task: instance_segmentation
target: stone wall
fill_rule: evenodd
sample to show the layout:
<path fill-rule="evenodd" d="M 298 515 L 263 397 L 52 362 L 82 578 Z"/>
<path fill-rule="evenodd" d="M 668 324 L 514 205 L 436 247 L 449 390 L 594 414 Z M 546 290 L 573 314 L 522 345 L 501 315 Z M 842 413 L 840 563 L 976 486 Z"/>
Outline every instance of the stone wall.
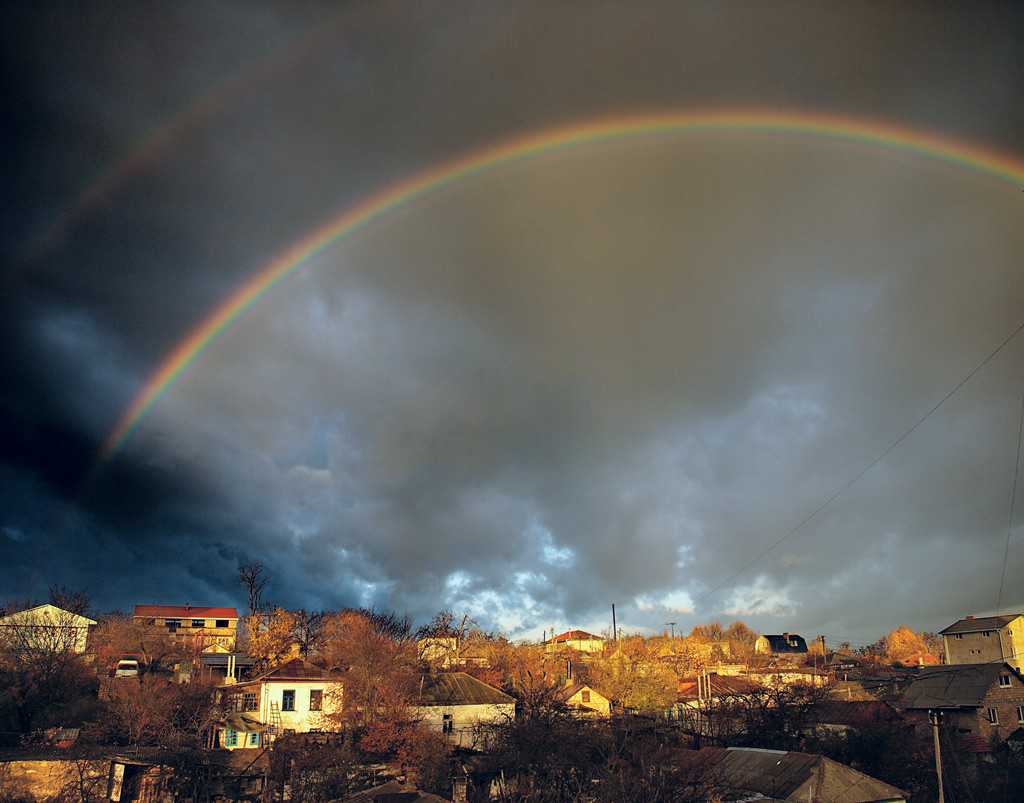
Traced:
<path fill-rule="evenodd" d="M 83 799 L 78 790 L 84 787 L 92 792 L 94 798 L 105 799 L 109 764 L 107 760 L 80 761 L 61 759 L 57 760 L 21 760 L 0 762 L 0 796 L 21 796 L 43 801 L 54 799 L 66 788 L 76 789 L 73 799 Z"/>

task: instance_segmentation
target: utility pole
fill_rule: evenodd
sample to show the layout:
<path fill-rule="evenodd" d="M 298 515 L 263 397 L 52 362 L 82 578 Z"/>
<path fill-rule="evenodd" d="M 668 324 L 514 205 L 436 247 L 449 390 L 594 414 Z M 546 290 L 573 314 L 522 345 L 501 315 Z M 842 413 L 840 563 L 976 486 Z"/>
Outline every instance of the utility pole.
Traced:
<path fill-rule="evenodd" d="M 674 622 L 668 622 L 668 623 L 671 627 L 671 638 L 673 642 L 674 640 L 674 626 L 676 622 L 672 621 Z"/>
<path fill-rule="evenodd" d="M 935 710 L 929 710 L 928 714 L 933 730 L 934 749 L 935 755 L 938 784 L 938 803 L 944 803 L 944 798 L 943 783 L 941 761 L 939 737 L 939 727 L 942 722 L 942 715 L 941 711 Z"/>

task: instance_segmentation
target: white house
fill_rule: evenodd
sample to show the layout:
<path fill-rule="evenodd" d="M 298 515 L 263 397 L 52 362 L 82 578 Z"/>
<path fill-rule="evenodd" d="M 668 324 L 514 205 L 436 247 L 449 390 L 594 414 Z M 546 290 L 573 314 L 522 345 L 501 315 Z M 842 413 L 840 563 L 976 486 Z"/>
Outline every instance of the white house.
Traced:
<path fill-rule="evenodd" d="M 0 642 L 13 649 L 84 653 L 87 645 L 89 627 L 97 625 L 96 621 L 49 604 L 45 604 L 0 618 Z"/>
<path fill-rule="evenodd" d="M 499 724 L 513 721 L 515 714 L 515 699 L 503 692 L 463 672 L 425 673 L 420 676 L 417 691 L 413 701 L 413 711 L 427 725 L 441 731 L 455 744 L 470 746 L 477 735 L 478 726 Z"/>
<path fill-rule="evenodd" d="M 258 725 L 264 726 L 261 730 L 272 737 L 285 733 L 297 733 L 335 729 L 332 716 L 341 713 L 343 686 L 341 678 L 302 659 L 295 658 L 254 679 L 229 686 L 225 690 L 229 710 L 245 714 L 245 729 L 236 731 L 230 727 L 230 722 L 227 718 L 219 740 L 224 747 L 259 746 L 257 738 L 252 734 L 260 732 Z"/>

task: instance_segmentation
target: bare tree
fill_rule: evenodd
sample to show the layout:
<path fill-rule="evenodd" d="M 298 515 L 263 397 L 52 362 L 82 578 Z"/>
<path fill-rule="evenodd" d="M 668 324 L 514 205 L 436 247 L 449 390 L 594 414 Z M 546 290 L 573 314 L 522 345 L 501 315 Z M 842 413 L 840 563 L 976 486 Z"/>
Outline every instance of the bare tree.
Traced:
<path fill-rule="evenodd" d="M 483 638 L 477 623 L 467 612 L 460 616 L 447 609 L 436 613 L 429 623 L 417 629 L 415 636 L 419 643 L 420 660 L 429 663 L 440 663 L 447 666 L 460 664 L 466 649 L 476 638 Z"/>
<path fill-rule="evenodd" d="M 327 619 L 325 611 L 299 609 L 295 613 L 295 627 L 293 633 L 295 642 L 298 646 L 301 657 L 306 658 L 312 653 L 316 654 L 321 652 L 327 635 Z"/>
<path fill-rule="evenodd" d="M 116 611 L 99 616 L 99 622 L 90 635 L 90 650 L 106 663 L 111 664 L 124 657 L 132 657 L 139 661 L 140 667 L 144 672 L 154 669 L 162 660 L 179 655 L 181 648 L 167 632 L 160 628 L 149 627 L 135 620 L 131 615 Z"/>
<path fill-rule="evenodd" d="M 92 601 L 86 588 L 76 589 L 71 589 L 62 584 L 52 583 L 49 588 L 49 601 L 52 605 L 74 614 L 91 618 L 92 606 Z"/>
<path fill-rule="evenodd" d="M 0 730 L 15 729 L 22 733 L 53 724 L 65 724 L 79 716 L 87 707 L 96 683 L 95 673 L 87 666 L 81 654 L 85 638 L 81 617 L 69 612 L 36 611 L 29 609 L 9 616 L 0 628 L 0 720 L 6 719 L 7 727 L 0 723 Z"/>
<path fill-rule="evenodd" d="M 10 598 L 0 603 L 0 616 L 9 616 L 38 606 L 40 604 L 33 598 L 29 596 L 22 598 Z"/>
<path fill-rule="evenodd" d="M 264 588 L 269 579 L 262 564 L 258 561 L 251 560 L 247 562 L 239 564 L 237 582 L 247 590 L 249 601 L 249 616 L 251 617 L 263 610 L 264 606 L 262 599 Z"/>

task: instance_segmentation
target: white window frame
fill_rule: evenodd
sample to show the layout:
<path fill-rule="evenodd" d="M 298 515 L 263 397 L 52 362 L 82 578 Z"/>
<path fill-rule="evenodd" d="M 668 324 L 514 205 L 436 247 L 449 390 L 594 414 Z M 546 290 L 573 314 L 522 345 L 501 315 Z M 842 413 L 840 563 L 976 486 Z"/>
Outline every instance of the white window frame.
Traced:
<path fill-rule="evenodd" d="M 1011 680 L 1009 675 L 1000 675 L 999 680 L 999 688 L 1007 688 L 1011 686 Z"/>
<path fill-rule="evenodd" d="M 995 725 L 999 724 L 998 714 L 998 710 L 994 707 L 990 707 L 988 710 L 988 717 L 990 724 Z"/>

